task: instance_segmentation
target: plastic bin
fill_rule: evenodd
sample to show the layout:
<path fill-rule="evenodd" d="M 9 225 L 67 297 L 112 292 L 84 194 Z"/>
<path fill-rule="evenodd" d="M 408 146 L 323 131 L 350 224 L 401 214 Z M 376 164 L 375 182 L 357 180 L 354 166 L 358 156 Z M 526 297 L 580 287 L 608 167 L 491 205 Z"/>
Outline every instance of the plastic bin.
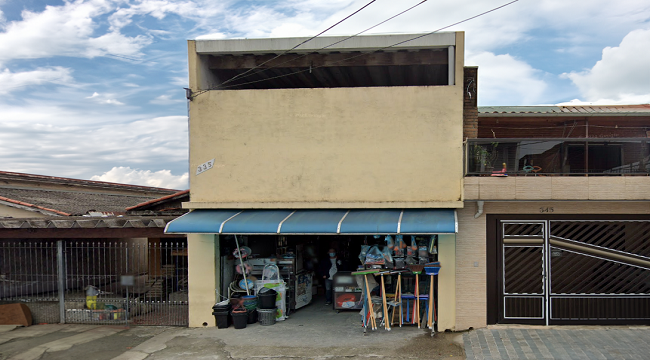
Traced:
<path fill-rule="evenodd" d="M 228 311 L 214 311 L 211 313 L 215 316 L 215 320 L 218 328 L 221 329 L 227 328 L 231 325 L 231 321 L 230 312 Z"/>
<path fill-rule="evenodd" d="M 273 309 L 259 309 L 257 310 L 258 314 L 258 320 L 260 324 L 264 326 L 273 325 L 276 323 L 276 318 L 277 308 L 274 307 Z"/>
<path fill-rule="evenodd" d="M 275 309 L 276 307 L 277 292 L 276 291 L 272 289 L 268 289 L 268 291 L 263 292 L 259 291 L 261 292 L 258 295 L 258 303 L 259 309 Z"/>
<path fill-rule="evenodd" d="M 247 323 L 250 324 L 256 323 L 258 320 L 258 316 L 257 309 L 251 309 L 247 310 Z"/>
<path fill-rule="evenodd" d="M 247 323 L 248 319 L 248 312 L 246 311 L 232 311 L 231 314 L 233 322 L 235 329 L 241 329 L 246 328 Z"/>

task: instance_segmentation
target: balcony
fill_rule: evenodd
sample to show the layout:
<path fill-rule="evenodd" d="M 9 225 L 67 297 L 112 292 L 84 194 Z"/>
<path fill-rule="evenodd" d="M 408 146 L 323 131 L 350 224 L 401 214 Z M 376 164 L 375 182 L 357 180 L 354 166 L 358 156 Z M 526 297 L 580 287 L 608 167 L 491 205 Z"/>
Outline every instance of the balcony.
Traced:
<path fill-rule="evenodd" d="M 650 139 L 642 138 L 559 138 L 497 138 L 468 139 L 465 150 L 466 157 L 465 168 L 465 176 L 603 176 L 648 175 L 650 171 L 650 155 L 647 147 Z"/>

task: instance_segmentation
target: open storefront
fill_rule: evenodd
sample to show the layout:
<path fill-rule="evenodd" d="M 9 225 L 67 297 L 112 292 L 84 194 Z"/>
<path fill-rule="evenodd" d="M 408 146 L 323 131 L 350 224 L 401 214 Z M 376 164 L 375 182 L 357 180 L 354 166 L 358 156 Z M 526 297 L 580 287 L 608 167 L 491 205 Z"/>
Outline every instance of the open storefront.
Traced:
<path fill-rule="evenodd" d="M 442 316 L 439 321 L 453 323 L 455 290 L 454 285 L 454 258 L 457 223 L 455 209 L 379 209 L 271 210 L 264 209 L 244 210 L 198 209 L 180 217 L 168 225 L 166 233 L 189 233 L 190 293 L 190 326 L 210 325 L 209 316 L 214 301 L 246 294 L 246 285 L 250 286 L 249 294 L 260 288 L 254 284 L 263 280 L 264 269 L 276 264 L 285 286 L 283 316 L 296 311 L 310 311 L 308 304 L 325 303 L 325 290 L 319 264 L 327 261 L 330 248 L 335 251 L 338 264 L 338 275 L 334 280 L 332 311 L 358 309 L 362 300 L 361 285 L 349 273 L 358 269 L 393 270 L 408 268 L 408 264 L 423 264 L 439 260 L 445 269 L 435 287 L 438 309 Z M 386 277 L 385 292 L 377 289 L 374 294 L 393 294 L 397 284 L 395 277 Z M 407 292 L 415 285 L 412 276 L 405 274 L 402 283 L 402 292 Z M 359 257 L 363 249 L 371 254 L 380 252 L 382 258 L 373 263 L 365 261 L 366 255 Z M 243 261 L 236 258 L 238 245 L 246 255 Z M 426 276 L 419 281 L 426 287 L 429 281 Z M 243 279 L 242 268 L 248 279 Z M 209 269 L 214 269 L 213 274 L 209 274 Z"/>

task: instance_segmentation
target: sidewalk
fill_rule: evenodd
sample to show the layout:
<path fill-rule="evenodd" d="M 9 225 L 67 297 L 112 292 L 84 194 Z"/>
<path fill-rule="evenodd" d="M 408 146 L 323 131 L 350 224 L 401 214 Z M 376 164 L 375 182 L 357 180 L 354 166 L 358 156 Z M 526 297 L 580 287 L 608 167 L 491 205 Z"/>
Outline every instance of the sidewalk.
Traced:
<path fill-rule="evenodd" d="M 0 332 L 0 359 L 33 360 L 85 359 L 102 360 L 182 359 L 277 359 L 281 358 L 314 359 L 464 359 L 462 345 L 451 341 L 463 341 L 460 334 L 441 334 L 431 337 L 429 331 L 411 326 L 397 327 L 389 331 L 382 329 L 370 331 L 364 337 L 358 311 L 337 313 L 321 305 L 314 304 L 312 311 L 297 312 L 288 320 L 269 326 L 250 324 L 245 329 L 189 328 L 161 327 L 134 327 L 130 328 L 86 325 L 39 325 Z"/>
<path fill-rule="evenodd" d="M 498 360 L 514 359 L 650 359 L 650 327 L 600 326 L 556 326 L 546 327 L 524 326 L 492 326 L 487 329 L 479 329 L 468 332 L 463 335 L 465 352 L 468 360 L 473 359 L 479 360 L 486 359 Z"/>

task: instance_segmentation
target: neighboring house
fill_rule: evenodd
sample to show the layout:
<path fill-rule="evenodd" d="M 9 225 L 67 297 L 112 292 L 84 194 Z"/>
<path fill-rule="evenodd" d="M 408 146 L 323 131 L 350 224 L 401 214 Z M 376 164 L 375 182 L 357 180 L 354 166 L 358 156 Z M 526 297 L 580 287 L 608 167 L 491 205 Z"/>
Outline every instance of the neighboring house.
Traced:
<path fill-rule="evenodd" d="M 223 262 L 231 247 L 233 235 L 248 243 L 253 252 L 270 253 L 269 247 L 314 246 L 323 254 L 330 245 L 342 251 L 358 253 L 360 244 L 370 235 L 407 235 L 436 239 L 442 268 L 438 280 L 438 330 L 456 329 L 456 230 L 455 209 L 463 207 L 463 118 L 476 118 L 476 68 L 464 68 L 464 32 L 449 32 L 426 35 L 414 34 L 346 37 L 318 37 L 285 54 L 306 38 L 189 41 L 190 111 L 190 180 L 192 199 L 185 205 L 191 212 L 168 225 L 167 233 L 188 233 L 190 326 L 214 325 L 211 308 L 228 283 Z"/>
<path fill-rule="evenodd" d="M 648 324 L 650 320 L 650 154 L 650 104 L 615 106 L 514 106 L 480 107 L 477 122 L 466 124 L 466 175 L 464 183 L 465 207 L 459 211 L 456 276 L 457 290 L 456 329 L 475 328 L 497 323 L 566 324 Z"/>
<path fill-rule="evenodd" d="M 37 322 L 92 322 L 92 319 L 79 316 L 77 310 L 83 309 L 84 288 L 92 284 L 114 294 L 105 300 L 120 307 L 128 302 L 150 300 L 186 300 L 186 257 L 185 236 L 168 236 L 162 232 L 167 223 L 183 213 L 183 209 L 165 210 L 180 207 L 175 200 L 189 197 L 187 192 L 168 189 L 8 172 L 0 172 L 0 302 L 27 302 Z M 119 284 L 122 275 L 132 275 L 136 278 L 128 296 L 124 293 L 127 289 Z M 187 320 L 185 305 L 185 315 L 180 317 L 185 325 Z M 135 321 L 140 324 L 147 323 L 148 319 Z M 61 312 L 56 311 L 59 300 Z M 158 205 L 162 210 L 154 211 Z"/>

